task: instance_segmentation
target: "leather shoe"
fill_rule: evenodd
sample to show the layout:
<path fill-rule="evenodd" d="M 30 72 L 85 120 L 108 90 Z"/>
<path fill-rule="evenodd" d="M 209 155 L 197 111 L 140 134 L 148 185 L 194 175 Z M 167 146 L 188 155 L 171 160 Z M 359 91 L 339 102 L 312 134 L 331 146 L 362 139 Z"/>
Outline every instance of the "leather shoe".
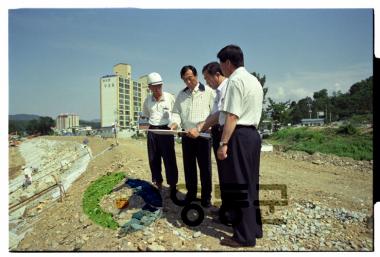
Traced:
<path fill-rule="evenodd" d="M 244 246 L 242 245 L 235 240 L 231 237 L 227 237 L 220 241 L 220 245 L 227 246 L 235 248 L 242 247 Z"/>
<path fill-rule="evenodd" d="M 173 194 L 177 192 L 177 190 L 176 186 L 170 186 L 169 189 L 170 194 Z"/>
<path fill-rule="evenodd" d="M 202 199 L 201 203 L 202 207 L 207 208 L 211 207 L 211 201 L 209 200 L 203 201 Z"/>
<path fill-rule="evenodd" d="M 193 196 L 186 195 L 184 200 L 188 203 L 190 203 L 194 201 L 199 201 L 199 199 Z"/>
<path fill-rule="evenodd" d="M 214 208 L 209 211 L 211 215 L 219 217 L 220 213 L 219 215 L 219 210 L 221 209 L 218 208 Z"/>
<path fill-rule="evenodd" d="M 162 182 L 155 182 L 157 181 L 153 182 L 153 184 L 157 189 L 161 191 L 162 189 Z"/>

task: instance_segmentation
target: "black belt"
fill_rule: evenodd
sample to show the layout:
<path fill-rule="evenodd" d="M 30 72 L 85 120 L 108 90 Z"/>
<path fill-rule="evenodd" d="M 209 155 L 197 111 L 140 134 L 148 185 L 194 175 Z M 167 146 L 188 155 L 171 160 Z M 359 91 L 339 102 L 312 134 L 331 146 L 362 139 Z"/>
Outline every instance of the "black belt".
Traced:
<path fill-rule="evenodd" d="M 149 129 L 168 129 L 168 125 L 161 125 L 159 126 L 151 125 L 150 124 Z"/>
<path fill-rule="evenodd" d="M 214 133 L 218 133 L 222 131 L 221 128 L 222 127 L 218 124 L 215 125 L 211 127 L 211 132 Z"/>
<path fill-rule="evenodd" d="M 256 127 L 253 125 L 236 125 L 235 129 L 246 128 L 250 128 L 256 130 Z M 224 125 L 223 125 L 219 127 L 219 131 L 223 131 Z"/>
<path fill-rule="evenodd" d="M 221 126 L 218 124 L 214 125 L 213 124 L 212 129 L 219 129 Z"/>

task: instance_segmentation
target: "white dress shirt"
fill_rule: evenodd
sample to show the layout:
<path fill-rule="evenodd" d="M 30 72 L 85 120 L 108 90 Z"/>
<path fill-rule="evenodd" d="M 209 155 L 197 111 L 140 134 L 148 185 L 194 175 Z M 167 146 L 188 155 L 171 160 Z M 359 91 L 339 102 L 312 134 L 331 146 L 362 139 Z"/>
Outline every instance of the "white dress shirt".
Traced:
<path fill-rule="evenodd" d="M 148 95 L 145 100 L 144 102 L 143 109 L 143 116 L 148 117 L 149 119 L 149 125 L 160 126 L 166 125 L 170 124 L 171 114 L 175 100 L 174 96 L 172 94 L 165 92 L 164 91 L 161 97 L 158 101 L 155 99 L 153 95 Z"/>
<path fill-rule="evenodd" d="M 237 125 L 247 125 L 245 126 L 253 125 L 257 127 L 260 121 L 263 103 L 263 90 L 261 85 L 257 78 L 251 74 L 243 67 L 239 67 L 230 75 L 226 90 L 225 96 L 223 100 L 223 105 L 222 110 L 219 116 L 219 121 L 220 125 L 224 125 L 226 116 L 226 113 L 235 114 L 238 118 Z"/>
<path fill-rule="evenodd" d="M 225 95 L 226 87 L 228 80 L 227 78 L 222 81 L 222 82 L 215 91 L 216 92 L 216 96 L 214 102 L 213 108 L 212 110 L 212 114 L 213 114 L 221 110 L 222 109 L 222 105 L 223 99 Z"/>

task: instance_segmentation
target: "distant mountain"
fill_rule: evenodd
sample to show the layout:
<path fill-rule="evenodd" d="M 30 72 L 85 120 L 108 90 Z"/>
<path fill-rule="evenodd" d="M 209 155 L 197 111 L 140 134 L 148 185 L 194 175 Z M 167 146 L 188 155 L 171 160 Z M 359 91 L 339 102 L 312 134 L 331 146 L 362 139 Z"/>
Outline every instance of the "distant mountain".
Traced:
<path fill-rule="evenodd" d="M 79 121 L 79 125 L 82 126 L 90 126 L 94 129 L 100 128 L 100 120 L 98 121 L 90 120 L 92 121 L 80 120 Z"/>
<path fill-rule="evenodd" d="M 35 119 L 38 119 L 40 116 L 32 114 L 16 114 L 14 115 L 9 115 L 9 120 L 17 121 L 19 120 L 23 120 L 27 121 Z"/>
<path fill-rule="evenodd" d="M 98 119 L 94 119 L 90 120 L 90 122 L 100 122 L 102 120 Z"/>

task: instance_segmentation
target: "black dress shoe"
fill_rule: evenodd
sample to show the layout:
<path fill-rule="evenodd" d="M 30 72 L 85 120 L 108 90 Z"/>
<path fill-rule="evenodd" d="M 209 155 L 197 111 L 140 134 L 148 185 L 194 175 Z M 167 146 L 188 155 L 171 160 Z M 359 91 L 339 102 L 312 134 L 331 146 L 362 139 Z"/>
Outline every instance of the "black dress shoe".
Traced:
<path fill-rule="evenodd" d="M 190 204 L 192 202 L 197 200 L 197 198 L 192 196 L 186 195 L 184 200 L 186 204 Z"/>
<path fill-rule="evenodd" d="M 244 246 L 242 245 L 235 240 L 231 237 L 227 237 L 220 241 L 220 245 L 227 246 L 235 248 L 242 247 Z"/>
<path fill-rule="evenodd" d="M 211 201 L 209 200 L 203 201 L 202 199 L 201 203 L 202 207 L 207 208 L 211 207 Z"/>
<path fill-rule="evenodd" d="M 157 189 L 161 191 L 162 189 L 162 182 L 158 182 L 154 181 L 153 184 Z"/>
<path fill-rule="evenodd" d="M 209 211 L 211 215 L 219 217 L 220 213 L 220 209 L 218 208 L 214 208 L 216 209 L 212 209 Z"/>
<path fill-rule="evenodd" d="M 170 186 L 169 189 L 170 194 L 174 194 L 178 191 L 177 190 L 176 186 Z"/>

